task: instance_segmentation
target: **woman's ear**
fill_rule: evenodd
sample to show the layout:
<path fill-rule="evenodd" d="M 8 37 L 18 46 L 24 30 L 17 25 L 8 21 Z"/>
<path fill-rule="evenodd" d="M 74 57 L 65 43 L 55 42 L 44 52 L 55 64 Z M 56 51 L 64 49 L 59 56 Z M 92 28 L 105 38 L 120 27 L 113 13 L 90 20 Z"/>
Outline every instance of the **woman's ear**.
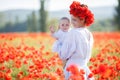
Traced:
<path fill-rule="evenodd" d="M 82 20 L 84 23 L 85 19 L 86 18 L 79 18 L 81 22 Z"/>

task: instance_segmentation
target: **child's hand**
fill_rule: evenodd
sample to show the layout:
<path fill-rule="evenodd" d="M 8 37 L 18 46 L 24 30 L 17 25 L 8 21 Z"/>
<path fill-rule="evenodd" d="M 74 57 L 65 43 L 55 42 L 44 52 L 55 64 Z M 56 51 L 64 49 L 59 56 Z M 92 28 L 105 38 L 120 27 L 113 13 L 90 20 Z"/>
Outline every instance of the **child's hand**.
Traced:
<path fill-rule="evenodd" d="M 54 33 L 55 31 L 53 26 L 50 26 L 50 29 L 51 33 Z"/>

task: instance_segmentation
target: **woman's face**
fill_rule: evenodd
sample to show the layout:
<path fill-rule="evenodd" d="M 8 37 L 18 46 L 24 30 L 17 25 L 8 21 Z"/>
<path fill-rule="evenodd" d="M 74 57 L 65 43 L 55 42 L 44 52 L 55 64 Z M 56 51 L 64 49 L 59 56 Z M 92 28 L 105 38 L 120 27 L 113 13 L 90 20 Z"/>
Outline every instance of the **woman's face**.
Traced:
<path fill-rule="evenodd" d="M 76 16 L 71 15 L 71 22 L 73 26 L 73 27 L 78 28 L 86 26 L 85 25 L 85 19 L 81 19 L 78 17 L 74 17 Z"/>

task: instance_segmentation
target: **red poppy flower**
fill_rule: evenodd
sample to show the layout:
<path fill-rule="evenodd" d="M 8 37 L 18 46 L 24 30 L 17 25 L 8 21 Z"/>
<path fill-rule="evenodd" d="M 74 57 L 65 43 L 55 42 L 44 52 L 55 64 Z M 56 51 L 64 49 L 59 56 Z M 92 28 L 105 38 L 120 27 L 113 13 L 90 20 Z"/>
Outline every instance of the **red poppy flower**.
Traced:
<path fill-rule="evenodd" d="M 120 71 L 120 61 L 116 63 L 116 69 Z"/>

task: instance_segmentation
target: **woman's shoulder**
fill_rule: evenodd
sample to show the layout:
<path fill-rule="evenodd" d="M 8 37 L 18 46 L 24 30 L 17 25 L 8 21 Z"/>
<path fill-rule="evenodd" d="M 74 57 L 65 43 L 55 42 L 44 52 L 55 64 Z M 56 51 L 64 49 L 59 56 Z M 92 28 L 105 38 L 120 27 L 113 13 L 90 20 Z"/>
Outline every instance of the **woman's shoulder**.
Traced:
<path fill-rule="evenodd" d="M 75 29 L 71 29 L 66 35 L 66 37 L 74 38 L 76 34 L 74 30 Z"/>
<path fill-rule="evenodd" d="M 82 32 L 82 30 L 75 28 L 73 28 L 71 29 L 69 34 L 74 35 L 78 34 Z"/>
<path fill-rule="evenodd" d="M 86 29 L 87 33 L 90 35 L 92 35 L 92 32 L 90 30 Z"/>

